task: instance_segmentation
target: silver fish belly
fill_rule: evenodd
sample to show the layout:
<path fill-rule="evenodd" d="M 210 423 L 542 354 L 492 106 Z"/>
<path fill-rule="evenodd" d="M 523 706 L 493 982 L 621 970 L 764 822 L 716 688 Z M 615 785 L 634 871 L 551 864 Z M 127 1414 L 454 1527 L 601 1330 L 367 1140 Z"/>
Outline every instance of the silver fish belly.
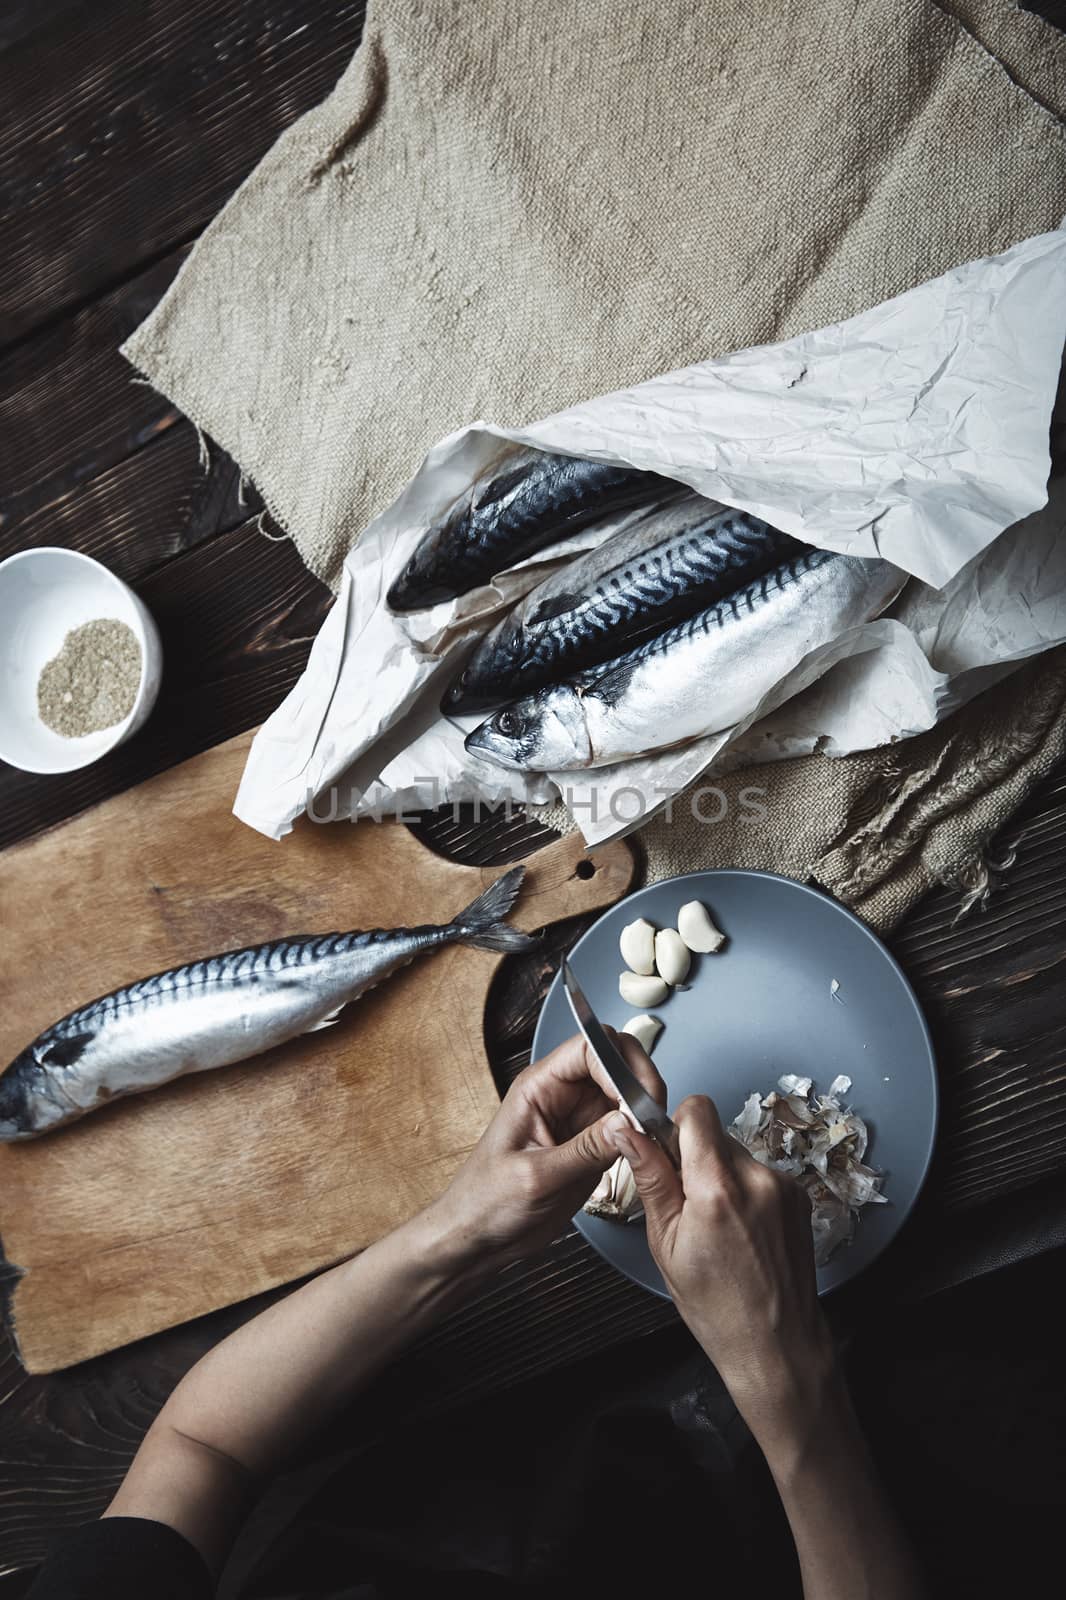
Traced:
<path fill-rule="evenodd" d="M 389 589 L 386 601 L 394 612 L 410 612 L 465 594 L 514 564 L 606 516 L 669 491 L 671 483 L 657 474 L 626 467 L 524 448 L 506 459 L 501 466 L 480 479 L 459 499 L 442 522 L 429 529 Z"/>
<path fill-rule="evenodd" d="M 523 770 L 562 771 L 602 766 L 727 729 L 750 713 L 811 651 L 830 642 L 849 627 L 878 615 L 898 595 L 906 576 L 888 563 L 810 549 L 770 572 L 745 589 L 660 634 L 616 660 L 516 702 L 495 713 L 468 736 L 466 747 L 503 765 Z"/>
<path fill-rule="evenodd" d="M 482 640 L 441 701 L 444 713 L 461 714 L 486 708 L 620 655 L 648 636 L 708 606 L 801 551 L 800 542 L 751 515 L 690 492 L 648 510 L 632 525 L 540 583 Z"/>
<path fill-rule="evenodd" d="M 80 1117 L 115 1098 L 150 1089 L 179 1077 L 230 1064 L 332 1023 L 344 1007 L 423 953 L 456 942 L 497 951 L 521 951 L 535 943 L 503 920 L 516 897 L 525 869 L 509 871 L 447 925 L 301 936 L 239 950 L 171 969 L 110 993 L 73 1012 L 38 1036 L 0 1076 L 0 1140 L 27 1139 Z"/>

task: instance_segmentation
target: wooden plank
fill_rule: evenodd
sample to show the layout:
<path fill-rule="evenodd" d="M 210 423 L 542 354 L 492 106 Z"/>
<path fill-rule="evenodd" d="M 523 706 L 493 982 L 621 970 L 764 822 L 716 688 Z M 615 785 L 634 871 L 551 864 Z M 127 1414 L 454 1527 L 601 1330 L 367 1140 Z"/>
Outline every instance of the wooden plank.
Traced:
<path fill-rule="evenodd" d="M 1066 1170 L 1066 865 L 1066 771 L 1059 771 L 1035 792 L 987 853 L 995 861 L 1017 840 L 1017 854 L 983 913 L 976 910 L 957 923 L 958 891 L 939 891 L 918 908 L 891 943 L 917 990 L 933 1031 L 942 1067 L 942 1123 L 936 1178 L 945 1211 L 966 1209 L 1032 1183 L 1048 1172 Z"/>
<path fill-rule="evenodd" d="M 239 470 L 217 445 L 204 440 L 164 397 L 138 381 L 117 347 L 163 293 L 185 255 L 181 250 L 111 294 L 17 347 L 0 365 L 0 559 L 19 550 L 45 544 L 61 544 L 97 557 L 133 585 L 170 559 L 256 515 L 263 507 L 252 485 L 242 483 Z"/>
<path fill-rule="evenodd" d="M 161 394 L 134 380 L 136 373 L 119 354 L 119 345 L 157 303 L 179 269 L 186 253 L 178 250 L 97 302 L 64 318 L 7 353 L 0 364 L 0 546 L 4 555 L 19 547 L 20 523 L 143 448 L 179 421 L 180 414 Z"/>
<path fill-rule="evenodd" d="M 164 678 L 158 703 L 143 731 L 92 767 L 56 778 L 29 775 L 0 764 L 0 848 L 47 827 L 265 719 L 300 675 L 314 637 L 332 600 L 328 590 L 308 573 L 288 540 L 272 541 L 251 520 L 195 550 L 172 561 L 136 587 L 159 625 L 164 651 Z"/>
<path fill-rule="evenodd" d="M 0 226 L 5 242 L 5 266 L 0 281 L 0 346 L 25 335 L 70 306 L 84 302 L 200 232 L 287 125 L 330 92 L 361 37 L 366 0 L 221 0 L 152 0 L 138 5 L 102 0 L 59 17 L 54 26 L 0 57 Z"/>
<path fill-rule="evenodd" d="M 228 456 L 212 447 L 206 471 L 201 461 L 201 448 L 192 424 L 182 421 L 99 475 L 65 491 L 0 533 L 0 556 L 45 544 L 69 547 L 100 560 L 127 583 L 135 586 L 174 558 L 258 515 L 263 503 L 250 484 L 242 485 L 240 471 Z"/>

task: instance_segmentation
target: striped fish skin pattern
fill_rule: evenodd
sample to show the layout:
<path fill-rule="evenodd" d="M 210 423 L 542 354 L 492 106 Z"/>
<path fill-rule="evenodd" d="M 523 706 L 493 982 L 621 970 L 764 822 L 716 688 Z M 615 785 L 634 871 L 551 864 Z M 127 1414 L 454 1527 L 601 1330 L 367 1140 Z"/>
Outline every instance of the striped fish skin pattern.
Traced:
<path fill-rule="evenodd" d="M 756 517 L 694 494 L 685 494 L 651 510 L 637 522 L 551 576 L 529 593 L 482 641 L 441 700 L 444 714 L 466 714 L 532 691 L 591 666 L 613 659 L 645 638 L 705 608 L 803 550 L 803 544 Z"/>
<path fill-rule="evenodd" d="M 676 485 L 652 472 L 524 448 L 472 485 L 441 522 L 429 528 L 387 593 L 387 604 L 396 613 L 416 611 L 465 594 L 525 558 L 584 529 L 590 523 L 658 496 Z"/>
<path fill-rule="evenodd" d="M 332 1023 L 344 1007 L 422 954 L 456 942 L 496 951 L 524 951 L 536 943 L 504 921 L 519 891 L 525 868 L 517 867 L 505 874 L 447 925 L 298 936 L 233 951 L 171 969 L 109 993 L 72 1012 L 39 1035 L 0 1076 L 0 1141 L 30 1138 L 74 1120 L 117 1097 L 149 1089 L 181 1076 L 230 1064 Z"/>
<path fill-rule="evenodd" d="M 849 627 L 879 615 L 901 591 L 906 575 L 886 562 L 809 549 L 765 574 L 744 589 L 663 632 L 615 660 L 538 691 L 495 712 L 466 738 L 466 748 L 503 766 L 520 770 L 556 772 L 600 767 L 728 729 L 755 710 L 812 650 L 830 643 Z"/>

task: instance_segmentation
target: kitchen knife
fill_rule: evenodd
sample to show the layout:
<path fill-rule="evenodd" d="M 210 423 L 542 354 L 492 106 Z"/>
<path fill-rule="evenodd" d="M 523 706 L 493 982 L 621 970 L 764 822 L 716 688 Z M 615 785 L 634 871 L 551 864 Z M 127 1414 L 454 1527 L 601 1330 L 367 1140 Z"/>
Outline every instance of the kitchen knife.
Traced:
<path fill-rule="evenodd" d="M 565 956 L 562 962 L 563 985 L 573 1014 L 583 1035 L 602 1066 L 620 1099 L 632 1115 L 641 1131 L 654 1140 L 663 1149 L 677 1169 L 681 1168 L 679 1137 L 677 1126 L 641 1084 L 599 1021 L 573 973 Z"/>

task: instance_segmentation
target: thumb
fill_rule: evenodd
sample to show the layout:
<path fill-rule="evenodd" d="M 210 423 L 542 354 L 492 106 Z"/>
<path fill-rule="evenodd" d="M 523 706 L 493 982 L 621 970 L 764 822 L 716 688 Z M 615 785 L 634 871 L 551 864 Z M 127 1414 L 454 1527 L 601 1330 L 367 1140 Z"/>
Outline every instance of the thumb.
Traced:
<path fill-rule="evenodd" d="M 666 1154 L 655 1141 L 637 1130 L 624 1118 L 624 1126 L 611 1134 L 619 1152 L 626 1157 L 632 1170 L 636 1187 L 643 1205 L 650 1234 L 660 1239 L 670 1224 L 680 1215 L 684 1204 L 684 1192 L 679 1174 Z"/>
<path fill-rule="evenodd" d="M 592 1123 L 566 1142 L 543 1152 L 542 1161 L 550 1168 L 554 1182 L 560 1186 L 586 1178 L 593 1181 L 615 1163 L 620 1153 L 609 1128 L 619 1119 L 619 1112 L 613 1112 Z"/>

